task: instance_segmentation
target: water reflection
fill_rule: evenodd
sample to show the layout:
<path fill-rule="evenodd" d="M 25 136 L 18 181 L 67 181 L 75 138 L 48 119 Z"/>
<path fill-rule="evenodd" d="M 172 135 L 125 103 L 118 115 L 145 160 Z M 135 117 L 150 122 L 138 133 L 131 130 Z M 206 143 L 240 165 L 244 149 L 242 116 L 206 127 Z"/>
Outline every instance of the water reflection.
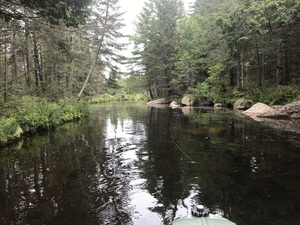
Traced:
<path fill-rule="evenodd" d="M 223 214 L 238 224 L 299 224 L 300 199 L 299 148 L 298 141 L 300 135 L 281 132 L 257 123 L 245 117 L 238 117 L 230 111 L 207 108 L 172 109 L 168 108 L 151 108 L 143 105 L 125 104 L 96 106 L 91 117 L 59 128 L 55 131 L 29 138 L 15 146 L 0 150 L 0 224 L 6 225 L 10 224 L 49 225 L 72 224 L 76 225 L 117 224 L 128 225 L 167 224 L 175 218 L 188 214 L 192 205 L 201 203 Z"/>

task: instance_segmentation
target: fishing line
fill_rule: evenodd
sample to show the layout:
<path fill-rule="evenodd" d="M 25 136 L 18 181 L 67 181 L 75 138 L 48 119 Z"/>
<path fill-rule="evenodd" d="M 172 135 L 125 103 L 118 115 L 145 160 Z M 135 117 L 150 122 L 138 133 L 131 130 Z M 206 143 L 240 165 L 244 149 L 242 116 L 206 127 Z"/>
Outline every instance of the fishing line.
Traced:
<path fill-rule="evenodd" d="M 171 119 L 170 131 L 171 137 L 175 145 L 182 153 L 184 155 L 192 162 L 190 163 L 197 163 L 193 160 L 192 159 L 192 158 L 187 155 L 180 147 L 177 143 L 174 137 L 172 130 L 173 121 Z"/>
<path fill-rule="evenodd" d="M 170 131 L 171 137 L 176 147 L 180 150 L 183 155 L 191 161 L 191 163 L 200 164 L 204 162 L 208 157 L 210 154 L 212 150 L 212 148 L 210 148 L 208 153 L 207 154 L 200 162 L 196 162 L 193 160 L 192 159 L 189 155 L 187 155 L 183 149 L 179 146 L 174 137 L 172 130 L 173 123 L 173 119 L 171 120 Z"/>

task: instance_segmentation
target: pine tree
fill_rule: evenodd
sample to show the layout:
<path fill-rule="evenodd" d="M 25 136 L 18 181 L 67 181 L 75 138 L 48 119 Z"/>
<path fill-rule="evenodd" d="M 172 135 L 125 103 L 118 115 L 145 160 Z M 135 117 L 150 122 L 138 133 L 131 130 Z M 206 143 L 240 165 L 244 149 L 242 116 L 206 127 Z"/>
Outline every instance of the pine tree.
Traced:
<path fill-rule="evenodd" d="M 135 55 L 140 59 L 139 64 L 143 67 L 147 80 L 148 89 L 151 97 L 152 98 L 167 96 L 173 92 L 171 88 L 170 83 L 174 75 L 175 61 L 175 56 L 178 49 L 178 33 L 177 26 L 178 22 L 183 16 L 183 5 L 181 1 L 175 0 L 150 0 L 144 7 L 142 12 L 139 16 L 139 20 L 136 29 L 137 33 L 133 38 L 136 48 Z"/>
<path fill-rule="evenodd" d="M 98 64 L 99 66 L 100 75 L 104 76 L 103 72 L 106 67 L 115 67 L 114 62 L 121 60 L 117 52 L 122 49 L 123 45 L 117 42 L 118 37 L 119 38 L 123 36 L 118 30 L 123 26 L 121 17 L 124 13 L 120 12 L 120 8 L 118 5 L 118 0 L 103 0 L 101 1 L 95 1 L 94 5 L 94 9 L 91 20 L 89 23 L 90 28 L 88 33 L 92 35 L 95 42 L 91 47 L 96 51 L 93 51 L 93 55 L 89 70 L 86 74 L 86 77 L 82 87 L 77 96 L 79 100 L 83 94 L 92 74 Z"/>

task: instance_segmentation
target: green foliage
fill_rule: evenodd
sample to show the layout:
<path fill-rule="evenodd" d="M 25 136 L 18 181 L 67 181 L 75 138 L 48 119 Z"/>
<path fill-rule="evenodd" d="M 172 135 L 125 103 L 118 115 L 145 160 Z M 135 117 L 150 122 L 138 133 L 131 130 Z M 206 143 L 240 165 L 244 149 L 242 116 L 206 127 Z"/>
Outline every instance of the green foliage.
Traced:
<path fill-rule="evenodd" d="M 127 94 L 124 96 L 124 100 L 127 101 L 137 101 L 148 102 L 149 100 L 149 98 L 145 95 L 140 93 L 138 94 Z"/>
<path fill-rule="evenodd" d="M 0 121 L 0 143 L 5 143 L 12 140 L 19 138 L 22 135 L 23 131 L 18 122 L 15 118 L 2 118 Z"/>
<path fill-rule="evenodd" d="M 203 82 L 198 84 L 194 91 L 195 91 L 195 95 L 196 95 L 199 102 L 203 102 L 221 103 L 226 104 L 226 94 L 228 94 L 229 86 L 227 81 L 225 77 L 224 76 L 224 71 L 225 67 L 221 64 L 216 65 L 209 68 L 208 73 L 211 75 Z"/>
<path fill-rule="evenodd" d="M 13 140 L 20 137 L 21 134 L 27 132 L 34 132 L 41 129 L 48 129 L 59 125 L 65 122 L 80 118 L 86 116 L 89 112 L 89 108 L 87 102 L 81 101 L 77 101 L 69 99 L 60 100 L 58 103 L 50 102 L 45 99 L 27 97 L 23 97 L 23 98 L 15 102 L 15 105 L 11 104 L 9 112 L 7 114 L 8 118 L 4 117 L 0 119 L 0 141 L 4 143 L 10 140 Z"/>
<path fill-rule="evenodd" d="M 78 101 L 71 99 L 69 99 L 59 100 L 58 104 L 60 108 L 61 113 L 60 118 L 62 122 L 73 121 L 71 120 L 78 119 L 87 115 L 88 115 L 89 111 L 89 107 L 87 102 L 83 101 Z"/>
<path fill-rule="evenodd" d="M 73 1 L 65 0 L 29 0 L 17 2 L 5 0 L 3 0 L 3 4 L 1 0 L 0 3 L 1 7 L 0 12 L 0 18 L 10 22 L 13 19 L 19 19 L 17 20 L 26 19 L 26 17 L 22 12 L 26 11 L 35 12 L 38 16 L 42 16 L 46 20 L 52 24 L 59 24 L 61 20 L 68 26 L 77 26 L 80 24 L 84 23 L 85 19 L 88 15 L 86 8 L 91 2 L 91 0 L 71 0 Z M 17 7 L 21 10 L 11 10 L 10 8 L 15 8 Z M 6 7 L 11 7 L 7 9 Z"/>
<path fill-rule="evenodd" d="M 263 89 L 253 88 L 252 88 L 245 92 L 245 96 L 249 99 L 252 99 L 254 103 L 255 102 L 262 102 L 269 105 L 281 105 L 300 100 L 300 92 L 299 88 L 295 85 L 291 85 L 287 86 L 283 85 L 279 85 L 272 87 Z"/>
<path fill-rule="evenodd" d="M 121 88 L 124 92 L 124 94 L 132 94 L 141 93 L 145 92 L 146 86 L 146 78 L 140 74 L 138 73 L 131 73 L 128 77 L 121 79 L 118 82 Z"/>
<path fill-rule="evenodd" d="M 58 106 L 54 103 L 47 102 L 45 99 L 31 98 L 25 97 L 23 98 L 22 99 L 22 103 L 18 106 L 19 110 L 17 117 L 18 121 L 24 132 L 33 131 L 35 131 L 39 129 L 48 129 L 52 126 L 58 125 L 60 121 L 59 120 L 56 113 L 58 110 Z"/>
<path fill-rule="evenodd" d="M 96 97 L 94 97 L 88 101 L 90 102 L 88 103 L 94 104 L 101 103 L 110 102 L 114 102 L 122 100 L 120 99 L 121 98 L 115 95 L 104 94 Z"/>
<path fill-rule="evenodd" d="M 149 99 L 146 95 L 142 94 L 138 93 L 140 94 L 125 94 L 121 96 L 113 95 L 106 94 L 95 97 L 90 100 L 89 99 L 89 103 L 93 104 L 109 102 L 127 101 L 141 101 L 145 102 L 149 101 Z"/>
<path fill-rule="evenodd" d="M 193 91 L 194 91 L 196 97 L 199 102 L 213 102 L 213 99 L 210 93 L 210 89 L 211 89 L 207 82 L 201 82 L 203 83 L 199 83 Z"/>
<path fill-rule="evenodd" d="M 175 58 L 178 48 L 178 43 L 179 37 L 177 27 L 177 23 L 183 16 L 183 6 L 181 1 L 175 0 L 151 0 L 146 2 L 142 12 L 139 16 L 137 26 L 136 28 L 137 34 L 132 37 L 135 45 L 135 49 L 134 53 L 137 59 L 135 63 L 139 64 L 139 68 L 145 69 L 145 74 L 147 81 L 147 88 L 150 94 L 151 98 L 156 98 L 168 95 L 172 91 L 170 87 L 170 82 L 175 75 L 174 71 L 175 63 Z"/>

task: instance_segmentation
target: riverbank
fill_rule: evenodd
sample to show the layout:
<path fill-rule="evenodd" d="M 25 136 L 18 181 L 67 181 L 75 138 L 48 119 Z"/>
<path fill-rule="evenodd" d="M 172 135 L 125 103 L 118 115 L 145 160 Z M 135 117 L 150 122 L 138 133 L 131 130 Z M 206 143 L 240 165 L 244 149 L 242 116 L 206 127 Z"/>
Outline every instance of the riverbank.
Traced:
<path fill-rule="evenodd" d="M 0 145 L 5 145 L 17 140 L 28 133 L 33 133 L 42 130 L 47 130 L 60 125 L 66 122 L 75 120 L 88 115 L 89 111 L 88 103 L 84 101 L 77 101 L 74 99 L 64 99 L 53 102 L 42 98 L 30 97 L 23 97 L 19 99 L 12 101 L 13 103 L 1 104 L 0 131 Z"/>
<path fill-rule="evenodd" d="M 296 101 L 282 106 L 276 106 L 271 107 L 265 104 L 261 103 L 257 103 L 247 110 L 243 111 L 242 113 L 252 118 L 257 121 L 265 123 L 267 125 L 276 129 L 292 132 L 296 133 L 300 133 L 300 101 Z"/>

